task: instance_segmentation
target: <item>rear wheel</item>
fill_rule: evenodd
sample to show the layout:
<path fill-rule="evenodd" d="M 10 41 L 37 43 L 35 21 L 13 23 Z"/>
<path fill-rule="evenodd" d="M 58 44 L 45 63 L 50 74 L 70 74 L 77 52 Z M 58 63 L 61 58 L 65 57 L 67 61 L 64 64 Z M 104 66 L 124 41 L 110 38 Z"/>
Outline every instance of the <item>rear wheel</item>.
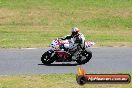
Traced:
<path fill-rule="evenodd" d="M 76 62 L 79 64 L 84 64 L 88 62 L 92 57 L 92 52 L 89 50 L 86 50 L 82 51 L 78 58 Z"/>
<path fill-rule="evenodd" d="M 54 61 L 53 57 L 51 57 L 52 53 L 45 52 L 42 56 L 41 59 L 42 63 L 47 65 L 53 63 Z"/>

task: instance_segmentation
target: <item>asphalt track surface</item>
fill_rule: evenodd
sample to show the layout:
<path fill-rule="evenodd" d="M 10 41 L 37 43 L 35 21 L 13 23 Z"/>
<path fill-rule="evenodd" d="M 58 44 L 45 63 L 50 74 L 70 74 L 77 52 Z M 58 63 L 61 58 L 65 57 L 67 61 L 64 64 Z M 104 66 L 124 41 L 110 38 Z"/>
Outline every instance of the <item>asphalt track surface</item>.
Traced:
<path fill-rule="evenodd" d="M 61 62 L 55 62 L 52 64 L 48 66 L 43 65 L 40 60 L 41 56 L 47 49 L 0 49 L 0 75 L 4 75 L 29 74 L 43 74 L 60 73 L 76 73 L 79 66 L 76 62 L 65 62 L 67 63 Z M 128 47 L 116 48 L 104 47 L 106 48 L 91 48 L 89 49 L 93 52 L 93 56 L 92 59 L 86 64 L 81 66 L 85 69 L 87 73 L 95 73 L 99 72 L 103 73 L 112 72 L 132 72 L 132 47 Z"/>

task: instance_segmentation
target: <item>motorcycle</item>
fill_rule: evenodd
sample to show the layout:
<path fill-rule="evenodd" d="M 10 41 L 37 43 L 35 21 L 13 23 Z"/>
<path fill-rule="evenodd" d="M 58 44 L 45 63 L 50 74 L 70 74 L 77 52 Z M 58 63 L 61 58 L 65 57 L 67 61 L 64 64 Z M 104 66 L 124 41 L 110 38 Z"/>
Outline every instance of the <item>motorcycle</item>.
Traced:
<path fill-rule="evenodd" d="M 78 44 L 78 45 L 74 47 L 74 45 L 72 46 L 74 48 L 70 49 L 69 50 L 69 46 L 71 47 L 70 45 L 73 45 L 69 43 L 73 42 L 71 38 L 71 40 L 61 40 L 58 38 L 56 39 L 54 39 L 51 44 L 50 46 L 52 47 L 42 55 L 41 60 L 43 64 L 48 65 L 54 62 L 54 61 L 59 62 L 70 62 L 75 61 L 79 64 L 84 64 L 88 62 L 92 57 L 92 53 L 88 48 L 94 45 L 96 43 L 92 42 L 86 42 L 85 41 L 84 46 L 82 49 L 81 45 Z M 64 46 L 65 44 L 65 48 Z"/>

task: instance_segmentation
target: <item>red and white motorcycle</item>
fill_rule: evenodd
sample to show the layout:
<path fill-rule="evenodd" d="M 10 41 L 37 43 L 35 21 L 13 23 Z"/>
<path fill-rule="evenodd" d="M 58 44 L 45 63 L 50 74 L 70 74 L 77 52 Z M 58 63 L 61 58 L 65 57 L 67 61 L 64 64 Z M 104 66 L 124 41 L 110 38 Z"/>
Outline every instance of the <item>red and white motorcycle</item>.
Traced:
<path fill-rule="evenodd" d="M 78 46 L 72 48 L 73 49 L 69 49 L 69 45 L 71 47 L 70 45 L 73 45 L 69 43 L 71 43 L 72 39 L 70 40 L 61 40 L 57 38 L 58 39 L 53 40 L 51 44 L 51 48 L 42 55 L 41 59 L 42 63 L 47 65 L 53 63 L 54 61 L 59 62 L 68 62 L 75 61 L 79 64 L 84 64 L 88 62 L 92 57 L 92 53 L 88 48 L 95 44 L 94 42 L 85 42 L 85 44 L 83 48 L 82 49 L 80 45 L 76 45 Z M 65 43 L 65 48 L 64 46 Z"/>

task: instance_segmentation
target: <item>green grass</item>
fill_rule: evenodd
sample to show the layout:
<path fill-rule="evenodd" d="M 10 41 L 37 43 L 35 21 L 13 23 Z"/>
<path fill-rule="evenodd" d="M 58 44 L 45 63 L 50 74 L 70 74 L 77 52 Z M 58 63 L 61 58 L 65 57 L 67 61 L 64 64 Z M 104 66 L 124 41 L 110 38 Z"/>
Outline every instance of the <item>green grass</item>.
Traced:
<path fill-rule="evenodd" d="M 51 40 L 57 37 L 61 37 L 66 35 L 70 33 L 70 31 L 71 27 L 76 26 L 80 28 L 81 32 L 85 34 L 86 40 L 90 40 L 96 42 L 96 46 L 132 46 L 132 0 L 23 0 L 0 0 L 0 48 L 12 48 L 33 47 L 46 47 L 50 44 Z"/>
<path fill-rule="evenodd" d="M 86 84 L 82 86 L 78 85 L 76 81 L 76 75 L 74 74 L 49 74 L 47 75 L 22 75 L 6 76 L 0 76 L 0 88 L 130 88 L 132 87 L 132 83 L 126 84 Z M 132 76 L 132 73 L 129 74 Z"/>

